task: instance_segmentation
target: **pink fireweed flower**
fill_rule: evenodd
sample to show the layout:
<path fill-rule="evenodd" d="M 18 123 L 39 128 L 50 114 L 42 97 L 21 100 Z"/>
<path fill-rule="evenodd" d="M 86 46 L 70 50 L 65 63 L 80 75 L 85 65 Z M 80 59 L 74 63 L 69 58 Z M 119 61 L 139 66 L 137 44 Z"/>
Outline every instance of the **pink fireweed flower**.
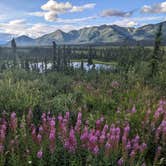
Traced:
<path fill-rule="evenodd" d="M 117 151 L 118 148 L 120 139 L 120 135 L 115 135 L 115 137 L 114 146 Z"/>
<path fill-rule="evenodd" d="M 154 158 L 154 162 L 155 164 L 158 159 L 161 153 L 162 148 L 160 147 L 162 146 L 159 146 L 156 151 L 156 153 Z"/>
<path fill-rule="evenodd" d="M 67 119 L 67 122 L 69 120 L 70 116 L 70 112 L 66 112 L 65 117 L 63 118 Z"/>
<path fill-rule="evenodd" d="M 82 118 L 82 114 L 83 113 L 79 112 L 77 118 L 77 120 L 81 120 Z"/>
<path fill-rule="evenodd" d="M 139 142 L 140 138 L 137 134 L 134 140 L 134 142 Z"/>
<path fill-rule="evenodd" d="M 125 149 L 128 151 L 131 149 L 131 145 L 130 141 L 128 141 Z"/>
<path fill-rule="evenodd" d="M 107 141 L 105 145 L 105 155 L 108 156 L 109 156 L 110 152 L 112 148 L 112 145 Z"/>
<path fill-rule="evenodd" d="M 41 150 L 40 149 L 37 153 L 37 158 L 40 159 L 43 157 L 43 151 Z"/>
<path fill-rule="evenodd" d="M 136 155 L 136 153 L 133 149 L 129 155 L 130 157 L 130 165 L 131 165 L 135 164 L 133 163 L 135 159 Z"/>
<path fill-rule="evenodd" d="M 61 122 L 62 122 L 63 118 L 62 115 L 58 115 L 58 121 Z"/>
<path fill-rule="evenodd" d="M 77 133 L 80 133 L 82 122 L 79 118 L 76 123 L 75 130 Z"/>
<path fill-rule="evenodd" d="M 0 154 L 2 154 L 4 150 L 4 146 L 0 143 Z"/>
<path fill-rule="evenodd" d="M 149 118 L 151 114 L 151 110 L 149 108 L 148 111 L 146 113 L 143 123 L 143 127 L 147 127 L 145 125 L 149 123 Z"/>
<path fill-rule="evenodd" d="M 42 134 L 43 134 L 44 128 L 43 130 L 42 124 L 39 128 L 39 133 Z"/>
<path fill-rule="evenodd" d="M 113 82 L 112 80 L 111 86 L 114 88 L 118 88 L 119 87 L 119 83 L 118 82 L 114 80 Z"/>
<path fill-rule="evenodd" d="M 65 126 L 68 124 L 68 120 L 64 118 L 62 122 Z"/>
<path fill-rule="evenodd" d="M 104 119 L 103 115 L 100 119 L 101 123 L 105 122 L 104 121 Z"/>
<path fill-rule="evenodd" d="M 88 145 L 88 149 L 93 151 L 93 150 L 97 143 L 98 139 L 96 135 L 92 132 L 89 133 Z"/>
<path fill-rule="evenodd" d="M 116 137 L 114 136 L 116 135 L 111 135 L 110 140 L 113 145 L 114 145 Z"/>
<path fill-rule="evenodd" d="M 97 140 L 97 136 L 95 135 L 92 134 L 94 133 L 90 133 L 89 136 L 89 142 L 92 144 L 96 144 Z"/>
<path fill-rule="evenodd" d="M 142 143 L 140 146 L 140 150 L 142 153 L 146 150 L 147 146 L 147 144 L 146 143 Z"/>
<path fill-rule="evenodd" d="M 103 128 L 102 133 L 106 133 L 108 130 L 109 127 L 106 123 Z"/>
<path fill-rule="evenodd" d="M 95 132 L 95 136 L 98 137 L 102 134 L 101 133 L 100 130 L 96 130 Z"/>
<path fill-rule="evenodd" d="M 130 131 L 130 127 L 128 123 L 127 126 L 124 127 L 124 134 L 127 138 L 128 136 Z"/>
<path fill-rule="evenodd" d="M 89 125 L 89 121 L 87 119 L 85 122 L 85 125 Z"/>
<path fill-rule="evenodd" d="M 92 151 L 94 155 L 97 155 L 99 152 L 99 147 L 96 145 L 93 149 Z"/>
<path fill-rule="evenodd" d="M 111 146 L 112 147 L 110 143 L 107 141 L 105 145 L 105 148 L 108 150 L 110 150 Z"/>
<path fill-rule="evenodd" d="M 53 129 L 50 131 L 49 138 L 49 148 L 51 153 L 54 153 L 55 149 L 55 131 L 56 133 L 55 129 Z"/>
<path fill-rule="evenodd" d="M 121 112 L 119 107 L 118 109 L 117 107 L 116 113 L 120 114 L 119 113 Z"/>
<path fill-rule="evenodd" d="M 118 126 L 116 129 L 116 135 L 120 135 L 120 128 Z"/>
<path fill-rule="evenodd" d="M 37 143 L 40 144 L 41 144 L 42 138 L 42 137 L 39 133 L 37 136 Z"/>
<path fill-rule="evenodd" d="M 132 114 L 136 113 L 137 110 L 136 109 L 135 105 L 134 105 L 131 111 Z"/>
<path fill-rule="evenodd" d="M 65 144 L 64 145 L 67 150 L 70 150 L 68 151 L 74 153 L 77 147 L 77 141 L 75 136 L 75 132 L 74 129 L 70 129 L 69 138 L 68 137 L 65 141 Z"/>
<path fill-rule="evenodd" d="M 6 131 L 7 129 L 6 124 L 2 124 L 0 127 L 0 143 L 3 143 L 5 141 Z"/>
<path fill-rule="evenodd" d="M 99 143 L 103 145 L 105 141 L 106 137 L 105 135 L 101 135 L 99 139 Z"/>
<path fill-rule="evenodd" d="M 155 135 L 155 142 L 157 143 L 160 137 L 161 132 L 162 130 L 160 125 L 156 130 Z"/>
<path fill-rule="evenodd" d="M 132 152 L 130 154 L 131 160 L 135 160 L 134 159 L 136 155 L 136 153 L 133 149 Z"/>
<path fill-rule="evenodd" d="M 88 127 L 86 126 L 85 126 L 82 133 L 80 137 L 81 141 L 84 143 L 88 141 L 88 133 L 89 135 L 88 131 Z"/>
<path fill-rule="evenodd" d="M 46 119 L 46 114 L 47 113 L 43 112 L 41 117 L 43 121 L 43 119 Z"/>
<path fill-rule="evenodd" d="M 120 158 L 117 163 L 118 165 L 119 166 L 123 166 L 124 162 L 123 158 Z"/>
<path fill-rule="evenodd" d="M 33 141 L 36 141 L 37 140 L 36 135 L 36 128 L 34 127 L 33 126 L 31 134 Z"/>
<path fill-rule="evenodd" d="M 9 150 L 10 148 L 13 152 L 14 150 L 14 149 L 18 144 L 18 140 L 16 139 L 11 139 L 9 143 Z"/>
<path fill-rule="evenodd" d="M 111 124 L 110 131 L 111 134 L 115 134 L 115 124 Z"/>
<path fill-rule="evenodd" d="M 100 119 L 96 121 L 96 129 L 100 129 L 101 127 L 101 120 Z"/>
<path fill-rule="evenodd" d="M 27 118 L 27 124 L 30 125 L 32 121 L 33 115 L 32 111 L 33 110 L 29 109 L 27 116 L 26 120 Z"/>
<path fill-rule="evenodd" d="M 14 112 L 12 112 L 10 118 L 10 126 L 13 132 L 14 131 L 15 133 L 17 126 L 17 120 L 16 113 Z"/>
<path fill-rule="evenodd" d="M 123 137 L 122 135 L 122 145 L 123 149 L 125 149 L 127 142 L 128 139 L 127 138 L 125 134 Z"/>
<path fill-rule="evenodd" d="M 53 128 L 55 128 L 55 119 L 53 118 L 51 118 L 49 123 L 50 125 L 51 130 Z"/>
<path fill-rule="evenodd" d="M 50 115 L 51 115 L 50 111 L 48 112 L 46 117 L 47 121 L 50 121 L 51 119 Z"/>
<path fill-rule="evenodd" d="M 133 148 L 135 152 L 140 149 L 140 147 L 138 143 L 137 142 L 133 144 Z"/>
<path fill-rule="evenodd" d="M 161 115 L 165 112 L 163 104 L 160 103 L 159 106 L 156 111 L 154 115 L 154 118 L 155 122 L 158 120 Z"/>
<path fill-rule="evenodd" d="M 49 138 L 50 142 L 54 142 L 55 140 L 55 131 L 51 131 L 49 135 Z"/>

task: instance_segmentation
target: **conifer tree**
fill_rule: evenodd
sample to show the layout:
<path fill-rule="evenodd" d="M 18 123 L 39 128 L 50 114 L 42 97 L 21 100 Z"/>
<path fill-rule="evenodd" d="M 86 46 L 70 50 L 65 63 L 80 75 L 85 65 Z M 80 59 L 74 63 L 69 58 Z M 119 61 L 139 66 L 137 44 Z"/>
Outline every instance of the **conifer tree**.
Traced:
<path fill-rule="evenodd" d="M 92 65 L 93 64 L 93 60 L 92 55 L 93 57 L 92 53 L 93 55 L 92 51 L 92 47 L 90 46 L 88 50 L 88 65 Z"/>
<path fill-rule="evenodd" d="M 14 67 L 16 67 L 17 63 L 16 50 L 16 46 L 17 48 L 16 43 L 14 37 L 11 42 L 12 51 L 14 59 L 13 60 Z"/>
<path fill-rule="evenodd" d="M 160 61 L 161 63 L 161 52 L 160 48 L 161 44 L 162 30 L 162 24 L 163 23 L 159 24 L 159 27 L 157 32 L 155 41 L 154 50 L 152 55 L 151 64 L 151 76 L 153 77 L 157 75 L 158 71 L 158 65 Z"/>
<path fill-rule="evenodd" d="M 56 62 L 57 56 L 56 58 L 57 54 L 56 56 L 57 51 L 56 50 L 57 46 L 54 40 L 53 42 L 53 69 L 55 72 L 56 66 Z"/>

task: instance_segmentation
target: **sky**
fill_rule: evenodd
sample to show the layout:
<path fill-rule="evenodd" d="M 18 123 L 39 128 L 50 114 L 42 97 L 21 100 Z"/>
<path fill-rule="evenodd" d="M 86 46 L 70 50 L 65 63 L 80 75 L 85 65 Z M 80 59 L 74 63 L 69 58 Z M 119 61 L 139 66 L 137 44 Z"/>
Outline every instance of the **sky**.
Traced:
<path fill-rule="evenodd" d="M 74 29 L 79 29 L 84 27 L 97 26 L 105 24 L 109 25 L 114 24 L 125 27 L 137 27 L 152 23 L 152 24 L 160 22 L 166 20 L 166 0 L 0 0 L 0 33 L 7 33 L 12 34 L 18 36 L 23 35 L 27 35 L 31 37 L 35 38 L 54 31 L 58 29 L 67 32 Z"/>

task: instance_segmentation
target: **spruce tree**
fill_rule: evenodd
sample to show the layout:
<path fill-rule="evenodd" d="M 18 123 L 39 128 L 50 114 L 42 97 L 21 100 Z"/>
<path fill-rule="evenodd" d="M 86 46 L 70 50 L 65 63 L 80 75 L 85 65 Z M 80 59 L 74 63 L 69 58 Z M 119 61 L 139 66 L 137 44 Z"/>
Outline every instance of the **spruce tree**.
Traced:
<path fill-rule="evenodd" d="M 154 46 L 154 50 L 152 55 L 151 64 L 151 76 L 153 77 L 157 75 L 158 71 L 158 65 L 160 61 L 161 63 L 161 52 L 160 48 L 161 44 L 162 30 L 162 24 L 163 23 L 159 24 L 159 26 L 158 30 L 156 34 L 155 44 Z"/>
<path fill-rule="evenodd" d="M 14 59 L 13 62 L 15 68 L 17 64 L 16 50 L 16 46 L 17 48 L 16 43 L 14 37 L 11 42 L 12 51 Z"/>
<path fill-rule="evenodd" d="M 93 60 L 92 55 L 93 54 L 92 51 L 92 47 L 90 46 L 88 50 L 88 65 L 92 65 L 93 64 Z"/>
<path fill-rule="evenodd" d="M 56 66 L 56 58 L 57 54 L 56 56 L 56 50 L 57 46 L 54 40 L 53 43 L 53 67 L 52 67 L 55 72 Z"/>

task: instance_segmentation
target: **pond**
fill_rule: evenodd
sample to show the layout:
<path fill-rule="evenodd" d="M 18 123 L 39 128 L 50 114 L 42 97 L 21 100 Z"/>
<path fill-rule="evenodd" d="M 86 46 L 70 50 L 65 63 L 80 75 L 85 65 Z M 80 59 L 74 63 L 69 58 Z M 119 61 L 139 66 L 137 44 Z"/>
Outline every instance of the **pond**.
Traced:
<path fill-rule="evenodd" d="M 115 65 L 102 64 L 96 63 L 92 65 L 88 65 L 88 64 L 87 62 L 83 62 L 83 66 L 84 70 L 89 71 L 93 69 L 98 70 L 113 70 L 115 69 Z M 33 68 L 38 68 L 40 72 L 43 72 L 45 67 L 43 63 L 41 62 L 37 63 L 34 63 L 30 65 L 31 70 L 35 69 Z M 70 62 L 70 66 L 74 68 L 74 69 L 78 69 L 81 68 L 81 62 Z M 47 69 L 51 69 L 52 67 L 52 63 L 48 63 L 47 65 Z"/>

